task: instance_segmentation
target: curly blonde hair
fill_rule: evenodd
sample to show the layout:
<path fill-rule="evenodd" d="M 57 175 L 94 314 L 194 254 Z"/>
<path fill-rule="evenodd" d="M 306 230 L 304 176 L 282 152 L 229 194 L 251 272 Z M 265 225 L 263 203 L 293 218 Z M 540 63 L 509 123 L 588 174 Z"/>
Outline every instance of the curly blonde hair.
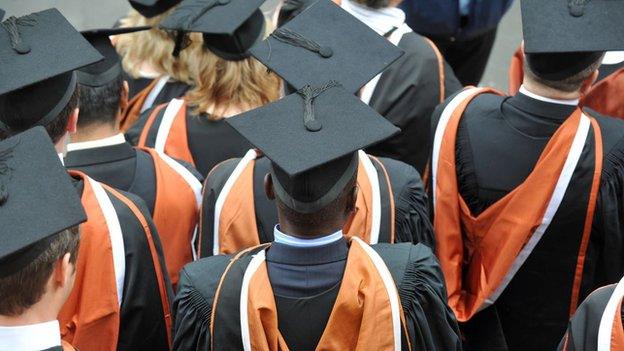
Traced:
<path fill-rule="evenodd" d="M 219 120 L 227 116 L 228 112 L 243 112 L 267 104 L 280 98 L 281 80 L 278 76 L 271 72 L 261 63 L 252 57 L 237 61 L 228 61 L 219 57 L 203 46 L 192 50 L 197 57 L 195 69 L 197 73 L 195 87 L 187 93 L 186 100 L 190 106 L 194 108 L 194 114 L 198 115 L 205 112 L 209 112 L 208 120 Z"/>
<path fill-rule="evenodd" d="M 203 41 L 201 34 L 194 33 L 189 36 L 191 46 L 181 52 L 178 58 L 172 56 L 174 41 L 170 34 L 157 28 L 158 24 L 174 10 L 172 9 L 167 12 L 158 16 L 151 18 L 144 17 L 135 10 L 131 10 L 126 17 L 120 21 L 121 27 L 154 26 L 149 30 L 121 35 L 115 38 L 115 46 L 122 59 L 122 64 L 125 71 L 134 78 L 140 78 L 141 65 L 148 64 L 163 75 L 168 75 L 173 79 L 190 85 L 194 83 L 192 68 L 195 58 L 191 52 L 192 47 L 200 47 Z"/>

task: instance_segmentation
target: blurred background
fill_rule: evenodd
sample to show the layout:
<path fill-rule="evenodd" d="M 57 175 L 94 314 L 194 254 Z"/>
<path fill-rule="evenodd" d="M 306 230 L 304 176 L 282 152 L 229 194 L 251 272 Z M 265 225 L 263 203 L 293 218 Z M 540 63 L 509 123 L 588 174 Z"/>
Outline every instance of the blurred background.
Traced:
<path fill-rule="evenodd" d="M 18 16 L 52 7 L 58 8 L 78 30 L 107 27 L 112 26 L 118 18 L 122 17 L 130 8 L 126 0 L 0 0 L 0 8 L 6 9 L 7 16 L 14 15 Z M 499 30 L 492 54 L 481 85 L 493 86 L 501 90 L 507 91 L 507 71 L 511 56 L 518 46 L 522 38 L 521 31 L 520 2 L 516 1 L 499 26 Z M 268 0 L 262 8 L 267 14 L 272 12 L 279 0 Z"/>

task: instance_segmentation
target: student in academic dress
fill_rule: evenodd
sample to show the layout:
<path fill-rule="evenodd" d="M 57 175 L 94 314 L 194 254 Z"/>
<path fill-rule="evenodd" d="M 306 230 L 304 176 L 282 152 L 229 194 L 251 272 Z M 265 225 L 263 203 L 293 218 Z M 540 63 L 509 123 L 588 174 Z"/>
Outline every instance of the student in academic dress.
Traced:
<path fill-rule="evenodd" d="M 461 346 L 455 318 L 446 304 L 443 278 L 431 249 L 421 244 L 369 245 L 357 237 L 346 238 L 342 230 L 353 215 L 357 195 L 358 149 L 392 136 L 399 130 L 349 92 L 333 82 L 323 86 L 310 100 L 294 94 L 226 121 L 272 161 L 265 183 L 266 194 L 277 205 L 280 224 L 274 227 L 274 242 L 250 248 L 232 256 L 215 256 L 187 265 L 182 272 L 178 294 L 174 303 L 175 315 L 174 348 L 210 350 L 359 350 L 459 350 Z M 352 128 L 356 123 L 363 129 Z"/>
<path fill-rule="evenodd" d="M 57 316 L 71 292 L 76 276 L 76 263 L 80 238 L 78 225 L 87 220 L 83 207 L 47 133 L 41 126 L 0 142 L 0 182 L 2 189 L 0 196 L 0 223 L 2 227 L 0 253 L 0 350 L 32 350 L 69 351 L 75 349 L 69 344 L 61 341 L 61 329 Z"/>
<path fill-rule="evenodd" d="M 599 68 L 599 76 L 594 80 L 588 80 L 585 84 L 585 90 L 581 100 L 581 104 L 603 114 L 619 118 L 624 119 L 624 105 L 621 101 L 620 97 L 624 94 L 624 51 L 607 51 Z M 523 81 L 525 60 L 522 46 L 514 53 L 509 70 L 509 94 L 517 94 Z"/>
<path fill-rule="evenodd" d="M 182 98 L 157 106 L 143 113 L 133 128 L 126 133 L 127 137 L 133 144 L 143 147 L 151 147 L 172 157 L 191 163 L 204 175 L 220 162 L 233 157 L 240 157 L 250 148 L 249 144 L 226 125 L 225 120 L 229 117 L 276 100 L 280 94 L 280 83 L 277 77 L 249 55 L 248 49 L 263 38 L 266 25 L 264 17 L 259 8 L 263 0 L 251 1 L 209 2 L 188 1 L 182 4 L 161 24 L 161 28 L 184 36 L 201 34 L 203 38 L 203 48 L 186 48 L 183 52 L 195 50 L 198 66 L 195 87 Z"/>
<path fill-rule="evenodd" d="M 416 168 L 420 174 L 425 174 L 430 151 L 429 131 L 431 124 L 431 116 L 435 107 L 453 93 L 461 89 L 461 84 L 432 41 L 414 32 L 405 22 L 405 13 L 394 4 L 386 2 L 386 6 L 379 7 L 379 1 L 354 0 L 343 0 L 339 2 L 342 8 L 397 46 L 406 52 L 403 56 L 382 73 L 368 82 L 358 93 L 362 100 L 402 130 L 400 134 L 367 149 L 371 154 L 400 160 Z M 281 26 L 303 10 L 295 7 L 307 7 L 315 1 L 292 1 L 286 1 L 279 16 Z"/>
<path fill-rule="evenodd" d="M 624 350 L 624 328 L 623 324 L 624 316 L 624 311 L 622 308 L 622 301 L 624 297 L 624 278 L 619 283 L 606 286 L 598 289 L 591 293 L 579 307 L 570 322 L 567 331 L 559 345 L 558 350 L 563 351 L 611 351 Z"/>
<path fill-rule="evenodd" d="M 616 282 L 624 273 L 622 235 L 624 188 L 624 122 L 578 106 L 584 80 L 597 75 L 604 51 L 624 48 L 624 29 L 616 26 L 624 4 L 617 2 L 592 2 L 569 6 L 565 3 L 524 0 L 522 4 L 523 27 L 528 70 L 521 91 L 512 97 L 503 96 L 490 89 L 467 89 L 452 97 L 435 112 L 433 132 L 432 183 L 436 252 L 446 276 L 450 304 L 462 325 L 466 350 L 539 350 L 554 349 L 564 332 L 568 321 L 580 302 L 597 287 Z M 618 35 L 604 35 L 618 27 Z"/>
<path fill-rule="evenodd" d="M 249 150 L 245 156 L 220 163 L 209 173 L 204 194 L 205 204 L 202 208 L 200 245 L 200 256 L 233 253 L 245 248 L 273 241 L 273 229 L 278 220 L 275 206 L 264 194 L 262 184 L 271 164 L 266 157 L 254 150 Z M 377 158 L 360 151 L 358 155 L 358 196 L 354 218 L 344 230 L 347 236 L 358 235 L 367 243 L 420 242 L 433 247 L 433 235 L 427 208 L 428 201 L 419 175 L 414 168 L 402 162 L 386 158 Z M 318 37 L 329 38 L 340 32 L 340 42 L 331 43 L 332 58 L 353 64 L 334 67 L 345 77 L 359 76 L 360 83 L 368 81 L 393 62 L 388 56 L 375 54 L 389 48 L 395 59 L 401 54 L 392 44 L 340 8 L 330 3 L 311 6 L 294 20 L 295 25 L 299 22 L 301 30 L 296 31 L 298 36 L 309 37 L 314 22 L 324 21 L 322 32 L 315 30 Z M 281 49 L 276 46 L 272 58 L 266 62 L 268 69 L 279 73 L 292 66 L 298 71 L 325 70 L 318 78 L 324 76 L 330 78 L 332 62 L 315 53 L 294 46 L 286 46 Z M 301 76 L 284 74 L 285 81 L 292 86 L 298 83 L 292 78 Z M 294 33 L 290 22 L 280 29 Z M 276 45 L 261 42 L 260 46 Z M 353 128 L 360 128 L 356 122 Z"/>
<path fill-rule="evenodd" d="M 123 59 L 124 79 L 128 81 L 130 103 L 123 112 L 121 128 L 125 132 L 134 124 L 142 113 L 150 108 L 180 97 L 184 96 L 193 85 L 195 58 L 192 50 L 174 53 L 176 38 L 174 34 L 166 32 L 157 27 L 161 22 L 181 0 L 129 0 L 132 9 L 127 16 L 119 20 L 119 26 L 131 28 L 145 26 L 149 30 L 113 38 L 114 45 Z M 187 37 L 183 47 L 201 46 L 201 38 L 197 36 Z"/>
<path fill-rule="evenodd" d="M 144 202 L 136 196 L 116 190 L 94 180 L 81 172 L 69 171 L 72 181 L 85 209 L 88 221 L 81 225 L 81 244 L 78 255 L 75 287 L 58 316 L 64 340 L 83 350 L 169 350 L 171 328 L 170 299 L 172 292 L 158 235 Z M 69 135 L 75 131 L 78 118 L 77 78 L 74 70 L 101 60 L 102 56 L 69 23 L 55 8 L 16 18 L 4 20 L 0 34 L 0 59 L 3 63 L 3 78 L 0 82 L 0 140 L 35 126 L 44 126 L 61 157 L 65 154 Z"/>
<path fill-rule="evenodd" d="M 184 265 L 192 261 L 195 255 L 193 248 L 197 228 L 201 198 L 203 177 L 190 165 L 182 163 L 152 149 L 140 149 L 132 147 L 125 139 L 119 128 L 122 110 L 127 104 L 127 85 L 123 79 L 120 60 L 109 39 L 109 35 L 119 35 L 133 29 L 126 28 L 108 30 L 94 30 L 82 33 L 86 39 L 106 58 L 102 61 L 85 67 L 77 71 L 80 94 L 80 115 L 76 133 L 71 136 L 72 141 L 67 147 L 66 168 L 83 172 L 94 179 L 117 189 L 133 193 L 145 201 L 161 239 L 169 275 L 174 286 L 177 282 L 179 272 Z"/>

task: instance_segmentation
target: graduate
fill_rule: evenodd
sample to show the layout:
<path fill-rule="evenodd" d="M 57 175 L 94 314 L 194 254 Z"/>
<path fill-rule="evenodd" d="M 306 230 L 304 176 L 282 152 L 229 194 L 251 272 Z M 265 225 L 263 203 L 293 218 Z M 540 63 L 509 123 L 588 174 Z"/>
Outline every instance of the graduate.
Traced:
<path fill-rule="evenodd" d="M 204 45 L 199 48 L 186 48 L 182 52 L 193 51 L 198 63 L 195 87 L 183 97 L 144 112 L 133 128 L 126 133 L 128 139 L 138 146 L 153 148 L 170 156 L 193 164 L 205 176 L 216 164 L 233 157 L 240 157 L 250 148 L 249 144 L 226 125 L 225 120 L 229 117 L 266 104 L 279 98 L 281 85 L 278 77 L 270 72 L 249 54 L 248 49 L 264 38 L 267 24 L 259 8 L 263 0 L 202 1 L 197 0 L 186 0 L 161 24 L 161 28 L 184 37 L 201 33 Z"/>
<path fill-rule="evenodd" d="M 175 33 L 168 33 L 158 28 L 160 23 L 181 0 L 130 0 L 130 5 L 134 8 L 127 15 L 119 21 L 119 26 L 131 28 L 135 27 L 148 26 L 149 30 L 113 38 L 116 49 L 122 55 L 125 78 L 129 84 L 129 93 L 130 103 L 124 111 L 121 127 L 124 132 L 136 122 L 142 112 L 173 99 L 184 96 L 194 83 L 193 78 L 194 55 L 192 49 L 173 54 L 176 41 Z M 201 36 L 189 36 L 183 45 L 186 47 L 201 46 Z"/>
<path fill-rule="evenodd" d="M 80 238 L 78 225 L 86 221 L 87 217 L 71 181 L 58 157 L 49 137 L 43 127 L 37 127 L 0 142 L 0 223 L 2 227 L 0 253 L 0 350 L 75 350 L 70 344 L 61 341 L 61 331 L 57 316 L 71 292 L 76 276 L 76 263 Z"/>
<path fill-rule="evenodd" d="M 599 288 L 590 294 L 587 298 L 579 307 L 570 322 L 568 328 L 564 337 L 559 344 L 558 350 L 563 351 L 615 351 L 624 349 L 624 328 L 623 324 L 624 316 L 624 311 L 622 308 L 622 301 L 624 297 L 624 277 L 619 283 Z"/>
<path fill-rule="evenodd" d="M 145 201 L 161 239 L 169 275 L 174 286 L 177 282 L 178 273 L 185 264 L 193 260 L 193 241 L 196 234 L 203 179 L 191 165 L 179 163 L 168 156 L 151 149 L 137 149 L 128 144 L 120 130 L 121 112 L 127 104 L 128 88 L 127 83 L 123 80 L 120 59 L 109 39 L 109 35 L 120 35 L 135 29 L 122 28 L 109 30 L 94 30 L 83 32 L 83 36 L 105 57 L 103 61 L 81 68 L 77 72 L 80 96 L 80 113 L 76 133 L 71 136 L 72 141 L 67 147 L 65 162 L 68 169 L 81 171 L 98 181 L 120 190 L 126 191 L 137 195 Z"/>
<path fill-rule="evenodd" d="M 581 104 L 603 114 L 619 118 L 624 119 L 624 104 L 620 102 L 620 98 L 624 92 L 624 51 L 608 51 L 605 55 L 599 68 L 599 76 L 595 79 L 586 81 L 584 93 L 581 99 Z M 513 95 L 517 93 L 523 81 L 524 69 L 524 53 L 521 46 L 515 53 L 512 59 L 509 71 L 509 93 Z"/>
<path fill-rule="evenodd" d="M 573 2 L 523 0 L 521 4 L 527 69 L 519 93 L 509 98 L 487 88 L 469 88 L 450 98 L 436 110 L 432 159 L 432 183 L 436 252 L 446 277 L 450 304 L 462 326 L 466 350 L 555 350 L 571 316 L 581 301 L 594 289 L 617 281 L 624 273 L 622 229 L 624 222 L 624 122 L 578 106 L 585 80 L 596 78 L 605 51 L 624 49 L 624 27 L 618 26 L 624 3 L 609 1 Z"/>
<path fill-rule="evenodd" d="M 308 88 L 314 91 L 313 95 L 292 94 L 278 101 L 227 120 L 229 124 L 246 138 L 270 160 L 270 169 L 264 184 L 266 194 L 277 206 L 279 225 L 274 227 L 274 242 L 247 249 L 233 256 L 214 256 L 187 265 L 181 274 L 178 294 L 174 303 L 175 316 L 174 349 L 187 350 L 412 350 L 459 350 L 461 346 L 455 318 L 447 305 L 443 277 L 432 251 L 424 245 L 403 244 L 370 246 L 356 236 L 346 238 L 342 230 L 348 226 L 356 207 L 358 162 L 358 150 L 396 134 L 399 130 L 335 81 L 329 81 L 321 86 Z"/>
<path fill-rule="evenodd" d="M 375 77 L 362 88 L 358 93 L 362 100 L 401 129 L 401 133 L 366 150 L 372 154 L 379 156 L 390 157 L 404 162 L 416 168 L 420 174 L 425 174 L 430 151 L 429 131 L 431 124 L 431 115 L 435 107 L 451 94 L 461 89 L 461 85 L 433 42 L 413 31 L 405 22 L 405 13 L 397 7 L 401 1 L 391 0 L 343 0 L 338 2 L 342 8 L 397 46 L 405 51 L 404 55 L 381 74 Z M 280 24 L 284 24 L 303 10 L 296 7 L 307 7 L 316 1 L 287 1 L 280 11 Z"/>
<path fill-rule="evenodd" d="M 219 164 L 210 172 L 205 185 L 201 222 L 200 256 L 233 253 L 245 248 L 273 241 L 273 229 L 278 220 L 275 204 L 264 196 L 262 183 L 271 166 L 269 160 L 260 153 L 250 149 L 245 157 L 229 160 Z M 354 219 L 344 231 L 347 236 L 357 235 L 367 243 L 420 242 L 432 247 L 434 239 L 427 208 L 428 202 L 420 176 L 414 168 L 402 162 L 386 158 L 377 158 L 358 151 L 358 195 Z M 359 75 L 360 83 L 368 81 L 393 62 L 402 53 L 383 38 L 328 0 L 317 3 L 280 29 L 294 32 L 303 37 L 336 38 L 328 47 L 332 52 L 332 58 L 326 59 L 317 54 L 295 46 L 279 47 L 277 42 L 259 44 L 273 47 L 272 58 L 266 62 L 268 69 L 282 73 L 287 68 L 292 68 L 296 71 L 322 70 L 332 65 L 331 59 L 340 60 L 335 62 L 360 62 L 360 65 L 346 64 L 335 68 L 343 73 L 342 77 Z M 284 77 L 291 86 L 296 85 L 299 74 L 290 75 L 286 73 Z M 323 29 L 315 29 L 314 24 L 322 20 L 324 24 Z M 343 31 L 341 36 L 331 36 L 337 31 Z M 391 56 L 375 54 L 389 52 Z M 357 59 L 366 56 L 366 62 Z M 299 90 L 299 94 L 305 94 L 305 90 Z M 330 76 L 325 72 L 319 76 Z"/>
<path fill-rule="evenodd" d="M 144 202 L 136 196 L 121 192 L 98 182 L 82 173 L 70 171 L 71 179 L 85 209 L 88 221 L 81 225 L 81 244 L 76 265 L 76 282 L 73 290 L 59 315 L 62 338 L 82 350 L 169 350 L 171 334 L 170 304 L 171 288 L 158 235 Z M 3 78 L 0 82 L 0 139 L 4 139 L 35 126 L 44 126 L 61 157 L 65 153 L 69 135 L 75 131 L 78 117 L 78 97 L 77 76 L 73 70 L 101 61 L 102 57 L 67 21 L 55 8 L 17 18 L 11 16 L 0 25 L 0 74 Z"/>

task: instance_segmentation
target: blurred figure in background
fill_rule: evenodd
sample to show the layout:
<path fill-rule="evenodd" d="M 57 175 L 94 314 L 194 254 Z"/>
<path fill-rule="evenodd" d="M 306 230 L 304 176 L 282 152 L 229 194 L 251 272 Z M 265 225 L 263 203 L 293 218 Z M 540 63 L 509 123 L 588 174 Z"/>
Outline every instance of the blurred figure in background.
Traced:
<path fill-rule="evenodd" d="M 463 85 L 478 85 L 485 70 L 496 36 L 498 24 L 506 12 L 512 6 L 513 0 L 405 0 L 401 6 L 407 16 L 406 22 L 412 29 L 434 41 L 447 61 L 453 69 L 457 77 Z"/>

